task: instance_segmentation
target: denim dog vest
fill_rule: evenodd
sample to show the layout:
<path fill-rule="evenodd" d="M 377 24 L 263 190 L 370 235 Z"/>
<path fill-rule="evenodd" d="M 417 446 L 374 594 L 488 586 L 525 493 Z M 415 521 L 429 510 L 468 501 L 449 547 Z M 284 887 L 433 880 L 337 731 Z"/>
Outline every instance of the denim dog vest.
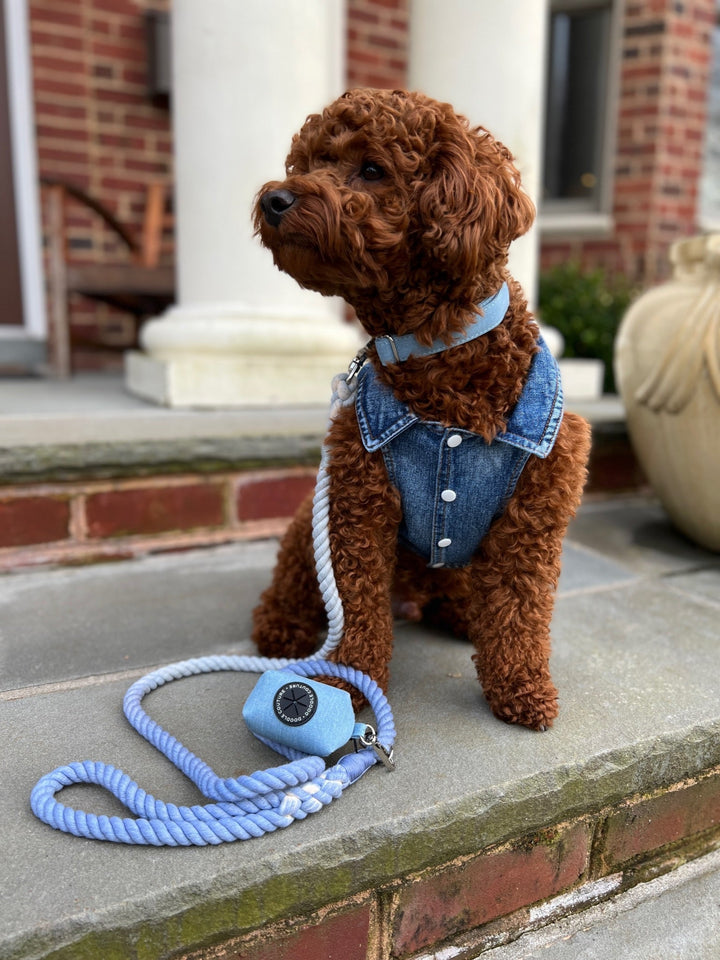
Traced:
<path fill-rule="evenodd" d="M 541 337 L 522 394 L 507 422 L 507 430 L 488 443 L 478 434 L 422 419 L 395 397 L 391 389 L 379 381 L 371 364 L 365 364 L 358 376 L 356 412 L 363 444 L 368 451 L 382 451 L 389 479 L 400 493 L 402 512 L 399 540 L 426 559 L 430 567 L 461 567 L 467 565 L 493 522 L 504 510 L 530 455 L 547 458 L 555 442 L 563 414 L 563 396 L 558 366 Z"/>

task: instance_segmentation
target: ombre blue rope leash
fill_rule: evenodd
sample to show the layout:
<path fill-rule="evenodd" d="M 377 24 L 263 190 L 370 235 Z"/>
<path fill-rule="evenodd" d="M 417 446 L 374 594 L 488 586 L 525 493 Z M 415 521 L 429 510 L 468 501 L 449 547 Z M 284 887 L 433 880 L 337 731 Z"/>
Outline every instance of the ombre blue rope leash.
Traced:
<path fill-rule="evenodd" d="M 391 709 L 382 691 L 370 677 L 351 667 L 325 659 L 338 645 L 343 635 L 343 611 L 332 568 L 328 528 L 329 498 L 328 455 L 324 447 L 313 503 L 313 535 L 318 582 L 328 618 L 328 635 L 321 649 L 309 659 L 298 660 L 243 656 L 213 656 L 182 661 L 155 670 L 134 683 L 125 694 L 123 709 L 130 724 L 189 778 L 212 803 L 202 805 L 178 806 L 160 801 L 139 787 L 129 776 L 113 766 L 99 761 L 74 762 L 61 767 L 42 777 L 31 793 L 31 808 L 37 817 L 52 827 L 77 836 L 120 843 L 165 846 L 209 845 L 256 837 L 285 827 L 326 807 L 377 762 L 391 759 L 395 730 Z M 363 694 L 375 714 L 377 726 L 359 751 L 342 756 L 328 769 L 323 759 L 261 737 L 263 741 L 291 762 L 238 778 L 221 778 L 204 762 L 148 716 L 140 703 L 146 694 L 176 679 L 219 671 L 261 672 L 285 667 L 303 677 L 329 676 L 348 682 Z M 65 787 L 79 782 L 100 785 L 122 802 L 135 817 L 96 815 L 69 807 L 56 799 L 56 794 Z M 353 364 L 349 377 L 335 378 L 332 417 L 339 407 L 352 402 Z"/>
<path fill-rule="evenodd" d="M 261 836 L 321 810 L 379 761 L 376 751 L 370 746 L 343 756 L 327 770 L 323 759 L 271 741 L 264 741 L 291 762 L 238 778 L 222 778 L 154 720 L 140 706 L 144 695 L 173 680 L 209 672 L 230 670 L 260 672 L 269 666 L 265 658 L 237 656 L 217 656 L 179 662 L 154 671 L 134 683 L 125 694 L 124 713 L 133 727 L 172 762 L 213 802 L 205 805 L 177 806 L 156 799 L 110 763 L 91 761 L 67 764 L 42 777 L 31 793 L 31 807 L 37 817 L 54 828 L 81 837 L 124 843 L 163 846 L 209 845 Z M 323 660 L 309 660 L 285 665 L 290 670 L 304 677 L 327 676 L 348 681 L 368 699 L 377 720 L 377 742 L 390 752 L 396 735 L 391 710 L 381 690 L 368 676 L 353 668 Z M 89 814 L 60 803 L 54 795 L 68 785 L 86 783 L 102 786 L 122 802 L 135 818 Z"/>

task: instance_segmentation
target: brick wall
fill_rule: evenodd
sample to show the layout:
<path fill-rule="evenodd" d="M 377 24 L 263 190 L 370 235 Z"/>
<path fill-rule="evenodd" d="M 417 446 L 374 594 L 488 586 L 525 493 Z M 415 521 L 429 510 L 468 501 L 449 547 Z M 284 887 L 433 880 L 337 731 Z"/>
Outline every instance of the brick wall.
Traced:
<path fill-rule="evenodd" d="M 409 0 L 348 0 L 347 7 L 348 24 L 347 47 L 347 74 L 348 86 L 367 86 L 383 88 L 401 88 L 406 86 Z"/>
<path fill-rule="evenodd" d="M 619 270 L 643 284 L 651 284 L 667 275 L 667 251 L 672 241 L 698 232 L 697 211 L 698 187 L 701 173 L 711 49 L 711 32 L 715 14 L 715 0 L 627 0 L 623 26 L 613 213 L 615 224 L 613 236 L 601 240 L 548 238 L 542 245 L 543 267 L 574 258 L 589 266 L 600 263 L 613 271 Z"/>
<path fill-rule="evenodd" d="M 39 173 L 41 177 L 69 181 L 99 201 L 136 234 L 141 227 L 147 183 L 172 177 L 172 142 L 168 108 L 153 105 L 148 96 L 145 11 L 167 9 L 171 0 L 30 0 L 29 7 Z M 71 304 L 76 366 L 105 366 L 110 355 L 102 350 L 103 343 L 121 346 L 133 341 L 134 327 L 128 315 L 78 297 Z M 123 248 L 96 216 L 73 204 L 68 217 L 69 259 L 77 263 L 110 261 L 126 256 Z M 47 212 L 43 203 L 43 227 L 47 230 Z"/>
<path fill-rule="evenodd" d="M 69 564 L 128 559 L 149 553 L 282 535 L 301 501 L 315 488 L 316 471 L 315 467 L 287 467 L 199 474 L 190 470 L 186 474 L 119 479 L 28 483 L 0 487 L 0 572 L 45 564 Z"/>

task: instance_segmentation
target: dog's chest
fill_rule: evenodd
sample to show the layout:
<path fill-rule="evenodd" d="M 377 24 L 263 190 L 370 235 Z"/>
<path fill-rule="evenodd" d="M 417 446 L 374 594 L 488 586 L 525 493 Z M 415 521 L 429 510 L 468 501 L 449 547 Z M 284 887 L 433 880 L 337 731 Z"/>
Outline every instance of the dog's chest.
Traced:
<path fill-rule="evenodd" d="M 557 364 L 541 341 L 541 350 L 535 357 L 521 398 L 509 419 L 506 431 L 489 444 L 478 434 L 420 418 L 375 377 L 372 366 L 365 366 L 358 377 L 356 412 L 364 448 L 382 453 L 390 482 L 399 490 L 403 515 L 399 535 L 403 542 L 426 559 L 430 567 L 461 567 L 467 565 L 495 519 L 502 514 L 530 455 L 546 457 L 552 448 L 562 418 L 563 400 Z"/>

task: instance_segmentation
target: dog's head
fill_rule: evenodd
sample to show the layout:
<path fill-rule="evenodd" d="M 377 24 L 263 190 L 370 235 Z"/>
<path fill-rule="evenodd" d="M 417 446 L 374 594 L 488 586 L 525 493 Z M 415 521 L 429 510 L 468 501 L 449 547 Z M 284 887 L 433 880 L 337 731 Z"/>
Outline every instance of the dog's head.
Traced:
<path fill-rule="evenodd" d="M 510 243 L 530 227 L 535 207 L 521 188 L 519 174 L 509 151 L 482 128 L 473 128 L 449 106 L 420 94 L 401 91 L 359 89 L 347 92 L 318 115 L 311 115 L 293 141 L 286 163 L 286 180 L 268 183 L 259 191 L 253 220 L 263 244 L 271 250 L 276 264 L 303 285 L 328 295 L 342 295 L 351 303 L 361 297 L 378 296 L 385 302 L 420 287 L 442 294 L 477 285 L 478 277 L 485 277 L 491 290 L 499 284 Z"/>

